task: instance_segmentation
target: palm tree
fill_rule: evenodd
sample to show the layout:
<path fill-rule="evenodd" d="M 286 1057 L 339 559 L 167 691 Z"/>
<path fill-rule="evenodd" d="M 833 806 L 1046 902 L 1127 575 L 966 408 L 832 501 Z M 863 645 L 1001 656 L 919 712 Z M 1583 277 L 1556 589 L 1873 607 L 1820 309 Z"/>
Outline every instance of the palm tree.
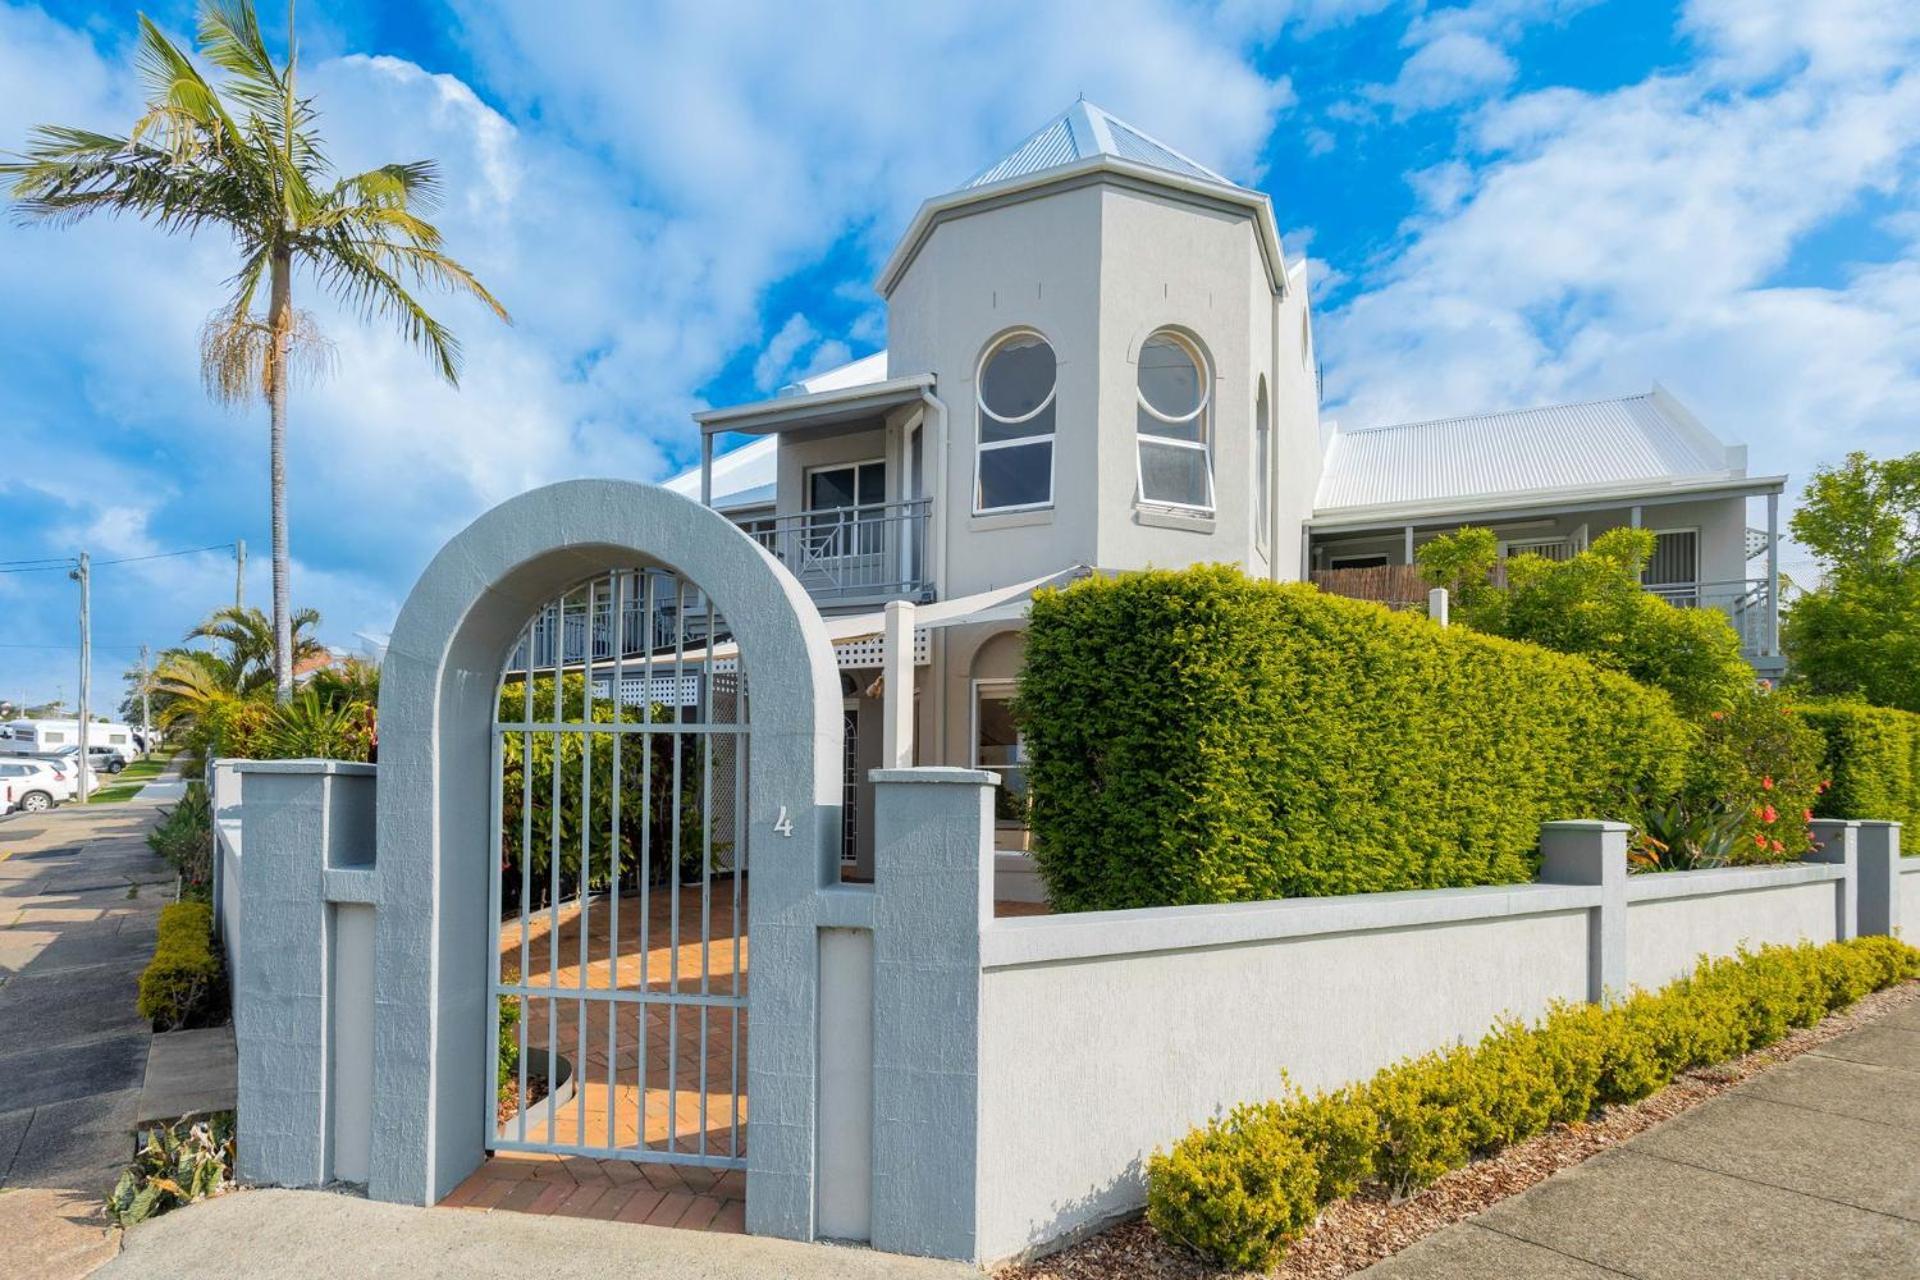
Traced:
<path fill-rule="evenodd" d="M 249 695 L 276 682 L 275 656 L 279 650 L 274 625 L 257 607 L 229 606 L 218 609 L 187 633 L 186 640 L 210 639 L 227 645 L 224 685 L 237 695 Z M 293 610 L 289 620 L 292 661 L 296 666 L 306 659 L 326 654 L 326 647 L 310 634 L 320 621 L 320 614 L 312 608 Z"/>
<path fill-rule="evenodd" d="M 225 75 L 219 89 L 143 14 L 138 63 L 147 88 L 148 108 L 125 137 L 51 124 L 35 130 L 23 161 L 0 165 L 23 217 L 64 224 L 95 213 L 129 213 L 173 233 L 225 228 L 242 255 L 230 299 L 213 313 L 202 331 L 201 369 L 206 388 L 215 401 L 236 406 L 260 395 L 269 405 L 273 583 L 273 673 L 278 700 L 291 697 L 294 656 L 285 501 L 285 449 L 289 379 L 325 371 L 331 353 L 311 316 L 292 305 L 293 269 L 301 266 L 323 290 L 367 319 L 391 320 L 449 384 L 458 385 L 459 343 L 408 290 L 421 284 L 471 294 L 505 321 L 508 313 L 469 270 L 441 251 L 441 233 L 421 216 L 438 198 L 439 174 L 432 160 L 395 163 L 344 178 L 335 176 L 320 147 L 312 102 L 298 95 L 291 0 L 286 64 L 276 65 L 266 47 L 250 0 L 202 0 L 197 35 L 199 53 Z M 265 310 L 256 310 L 264 286 Z"/>

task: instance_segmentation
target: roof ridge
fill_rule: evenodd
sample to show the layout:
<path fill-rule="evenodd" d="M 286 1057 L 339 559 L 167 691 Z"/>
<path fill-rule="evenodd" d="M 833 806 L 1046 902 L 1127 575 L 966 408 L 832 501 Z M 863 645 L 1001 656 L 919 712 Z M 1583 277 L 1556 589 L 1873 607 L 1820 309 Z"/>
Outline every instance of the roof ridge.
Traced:
<path fill-rule="evenodd" d="M 1082 96 L 1053 116 L 992 163 L 976 171 L 957 191 L 966 191 L 1102 158 L 1170 173 L 1191 180 L 1196 179 L 1239 190 L 1250 190 Z"/>
<path fill-rule="evenodd" d="M 1384 424 L 1341 430 L 1339 434 L 1346 435 L 1369 434 L 1434 426 L 1454 422 L 1503 418 L 1554 410 L 1585 408 L 1605 404 L 1622 404 L 1632 401 L 1653 399 L 1653 393 L 1649 391 L 1622 396 L 1604 396 L 1585 400 L 1549 403 L 1476 413 L 1463 413 L 1406 422 Z"/>

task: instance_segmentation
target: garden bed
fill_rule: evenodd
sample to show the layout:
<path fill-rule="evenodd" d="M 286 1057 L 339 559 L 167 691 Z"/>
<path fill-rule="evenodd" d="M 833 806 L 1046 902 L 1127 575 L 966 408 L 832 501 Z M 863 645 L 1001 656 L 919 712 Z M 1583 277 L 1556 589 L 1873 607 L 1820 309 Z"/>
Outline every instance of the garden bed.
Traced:
<path fill-rule="evenodd" d="M 1903 1007 L 1920 1003 L 1920 982 L 1909 981 L 1865 997 L 1811 1027 L 1794 1030 L 1771 1045 L 1723 1063 L 1682 1073 L 1666 1088 L 1638 1102 L 1607 1108 L 1586 1125 L 1560 1126 L 1444 1176 L 1416 1194 L 1394 1201 L 1376 1186 L 1331 1205 L 1313 1227 L 1289 1245 L 1286 1256 L 1269 1275 L 1285 1280 L 1335 1280 L 1355 1273 L 1548 1178 L 1736 1086 L 1755 1075 Z M 996 1280 L 1114 1280 L 1147 1276 L 1159 1280 L 1191 1280 L 1240 1274 L 1214 1265 L 1158 1235 L 1144 1220 L 1136 1218 L 1052 1256 L 995 1270 Z"/>

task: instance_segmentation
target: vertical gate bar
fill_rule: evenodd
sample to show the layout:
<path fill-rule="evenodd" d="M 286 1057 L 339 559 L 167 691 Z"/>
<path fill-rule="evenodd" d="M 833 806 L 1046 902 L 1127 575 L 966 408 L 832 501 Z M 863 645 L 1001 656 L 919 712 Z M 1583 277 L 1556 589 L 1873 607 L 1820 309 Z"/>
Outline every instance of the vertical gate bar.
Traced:
<path fill-rule="evenodd" d="M 713 704 L 713 656 L 715 637 L 720 633 L 713 598 L 702 591 L 707 625 L 707 639 L 701 677 L 701 718 L 708 731 L 701 734 L 702 754 L 702 772 L 700 819 L 702 826 L 701 911 L 701 960 L 700 991 L 703 998 L 711 994 L 710 970 L 711 966 L 713 817 L 712 802 L 714 725 Z M 708 1150 L 709 1055 L 708 1044 L 710 1021 L 708 1006 L 703 1003 L 700 1010 L 699 1073 L 699 1154 L 706 1155 Z"/>
<path fill-rule="evenodd" d="M 624 698 L 624 571 L 617 570 L 610 576 L 611 625 L 613 656 L 611 716 L 616 729 L 612 736 L 609 851 L 610 872 L 609 905 L 610 932 L 609 951 L 609 987 L 614 993 L 620 989 L 619 960 L 620 933 L 619 917 L 621 845 L 620 808 L 622 789 L 622 734 L 616 730 L 621 723 Z M 617 1025 L 621 1010 L 617 1002 L 609 1004 L 607 1047 L 608 1073 L 607 1148 L 616 1148 L 615 1113 L 618 1107 L 617 1070 Z"/>
<path fill-rule="evenodd" d="M 590 944 L 591 810 L 591 769 L 593 680 L 596 580 L 586 583 L 581 654 L 583 695 L 580 713 L 582 758 L 580 803 L 581 861 L 576 883 L 579 969 L 576 1019 L 577 1057 L 574 1073 L 576 1081 L 577 1143 L 585 1147 L 588 1073 L 587 1049 L 591 955 Z"/>
<path fill-rule="evenodd" d="M 742 975 L 741 952 L 742 904 L 741 897 L 748 837 L 744 819 L 745 759 L 750 743 L 747 731 L 744 673 L 740 660 L 736 657 L 734 691 L 735 750 L 734 821 L 734 847 L 732 859 L 732 910 L 730 920 L 732 974 L 731 993 L 737 1000 L 741 993 Z M 739 1157 L 739 1118 L 740 1102 L 739 1075 L 741 1007 L 736 1004 L 729 1014 L 730 1036 L 729 1062 L 731 1099 L 730 1110 L 730 1157 Z"/>
<path fill-rule="evenodd" d="M 499 1122 L 498 1118 L 501 960 L 501 882 L 504 845 L 502 788 L 503 784 L 503 734 L 496 730 L 489 734 L 490 781 L 489 830 L 491 870 L 489 877 L 489 973 L 489 1033 L 487 1044 L 493 1057 L 488 1079 L 492 1088 L 485 1090 L 483 1132 L 488 1136 L 483 1148 L 492 1151 L 498 1139 Z M 497 719 L 500 689 L 496 686 L 494 714 Z"/>
<path fill-rule="evenodd" d="M 678 727 L 684 720 L 682 699 L 685 659 L 686 583 L 676 575 L 674 579 L 675 603 L 673 689 L 673 707 L 675 731 L 672 735 L 671 852 L 669 861 L 670 915 L 669 994 L 680 995 L 679 960 L 680 936 L 680 862 L 683 838 L 682 825 L 682 734 Z M 668 1033 L 668 1084 L 669 1150 L 677 1149 L 678 1125 L 677 1101 L 678 1035 L 678 1006 L 670 1003 L 667 1007 Z"/>
<path fill-rule="evenodd" d="M 531 860 L 533 855 L 532 814 L 532 765 L 534 753 L 533 734 L 529 729 L 522 734 L 522 795 L 521 890 L 519 906 L 519 986 L 529 987 L 531 895 Z M 527 1060 L 530 1055 L 530 1027 L 531 997 L 522 997 L 521 1002 L 519 1073 L 517 1103 L 518 1141 L 526 1142 L 527 1078 Z M 534 638 L 538 615 L 526 630 L 526 658 L 523 668 L 523 724 L 534 724 L 533 703 Z"/>
<path fill-rule="evenodd" d="M 641 847 L 639 878 L 641 887 L 640 952 L 642 971 L 642 997 L 638 1012 L 637 1058 L 640 1116 L 639 1121 L 639 1147 L 646 1149 L 648 1053 L 652 988 L 650 938 L 651 908 L 651 777 L 653 735 L 649 727 L 642 732 Z M 642 569 L 643 637 L 644 642 L 642 724 L 650 727 L 653 722 L 654 651 L 657 646 L 654 625 L 657 608 L 657 573 Z"/>
<path fill-rule="evenodd" d="M 549 928 L 548 1067 L 547 1082 L 550 1100 L 557 1083 L 558 948 L 560 928 L 558 911 L 559 893 L 561 787 L 563 747 L 561 732 L 557 728 L 550 733 L 551 764 L 551 801 L 549 815 Z M 551 684 L 551 724 L 561 722 L 566 598 L 564 594 L 556 602 L 558 642 L 554 646 Z M 550 1102 L 547 1126 L 548 1142 L 557 1142 L 556 1117 Z"/>

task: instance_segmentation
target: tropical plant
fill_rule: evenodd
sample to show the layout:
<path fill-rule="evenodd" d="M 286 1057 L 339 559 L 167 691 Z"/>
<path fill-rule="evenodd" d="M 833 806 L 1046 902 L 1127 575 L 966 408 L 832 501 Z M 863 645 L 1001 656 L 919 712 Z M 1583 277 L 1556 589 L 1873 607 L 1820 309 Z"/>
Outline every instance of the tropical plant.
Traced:
<path fill-rule="evenodd" d="M 1707 869 L 1727 865 L 1738 851 L 1748 818 L 1746 812 L 1712 804 L 1693 804 L 1678 798 L 1666 804 L 1648 804 L 1639 817 L 1629 847 L 1629 868 L 1636 872 Z"/>
<path fill-rule="evenodd" d="M 1819 468 L 1810 481 L 1792 521 L 1793 534 L 1820 562 L 1823 582 L 1795 598 L 1784 619 L 1783 641 L 1795 679 L 1819 694 L 1852 696 L 1876 705 L 1920 713 L 1920 451 L 1900 458 L 1877 460 L 1853 452 L 1839 468 Z"/>
<path fill-rule="evenodd" d="M 505 321 L 508 313 L 468 269 L 442 251 L 440 231 L 421 216 L 438 198 L 439 170 L 428 160 L 389 164 L 344 178 L 332 172 L 317 133 L 315 107 L 296 90 L 297 52 L 289 3 L 286 62 L 274 63 L 250 0 L 203 0 L 198 21 L 197 51 L 223 75 L 218 86 L 146 16 L 141 16 L 137 59 L 147 95 L 147 108 L 124 137 L 72 126 L 44 125 L 34 130 L 23 160 L 0 168 L 22 215 L 63 225 L 97 213 L 134 215 L 170 233 L 222 228 L 232 236 L 241 257 L 229 300 L 213 313 L 201 333 L 202 382 L 216 401 L 237 406 L 261 396 L 269 406 L 273 582 L 274 685 L 280 702 L 291 698 L 294 662 L 285 489 L 288 388 L 294 376 L 324 373 L 332 355 L 313 318 L 293 305 L 293 275 L 299 266 L 330 296 L 368 319 L 389 320 L 449 384 L 458 384 L 459 344 L 408 288 L 424 284 L 471 295 Z"/>
<path fill-rule="evenodd" d="M 106 1212 L 115 1223 L 126 1228 L 190 1202 L 219 1194 L 230 1186 L 235 1157 L 233 1112 L 219 1112 L 203 1117 L 189 1117 L 169 1126 L 150 1129 L 135 1158 L 106 1199 Z"/>
<path fill-rule="evenodd" d="M 209 794 L 204 783 L 191 782 L 186 785 L 181 800 L 171 807 L 161 811 L 161 819 L 147 835 L 148 845 L 175 869 L 181 879 L 181 900 L 206 901 L 211 897 L 212 813 Z"/>
<path fill-rule="evenodd" d="M 291 702 L 275 707 L 263 730 L 263 745 L 267 758 L 282 759 L 313 758 L 366 761 L 371 758 L 375 743 L 375 712 L 373 704 L 355 700 L 329 701 L 322 692 L 310 686 L 299 691 Z"/>
<path fill-rule="evenodd" d="M 256 607 L 235 605 L 219 608 L 187 633 L 186 640 L 207 639 L 222 643 L 226 649 L 224 683 L 232 692 L 243 695 L 274 687 L 276 642 L 273 620 Z M 311 634 L 321 620 L 317 610 L 305 608 L 293 611 L 290 624 L 292 653 L 295 664 L 327 654 L 326 647 Z"/>
<path fill-rule="evenodd" d="M 377 708 L 379 696 L 380 670 L 378 664 L 351 657 L 315 671 L 308 685 L 329 706 L 360 704 Z"/>

